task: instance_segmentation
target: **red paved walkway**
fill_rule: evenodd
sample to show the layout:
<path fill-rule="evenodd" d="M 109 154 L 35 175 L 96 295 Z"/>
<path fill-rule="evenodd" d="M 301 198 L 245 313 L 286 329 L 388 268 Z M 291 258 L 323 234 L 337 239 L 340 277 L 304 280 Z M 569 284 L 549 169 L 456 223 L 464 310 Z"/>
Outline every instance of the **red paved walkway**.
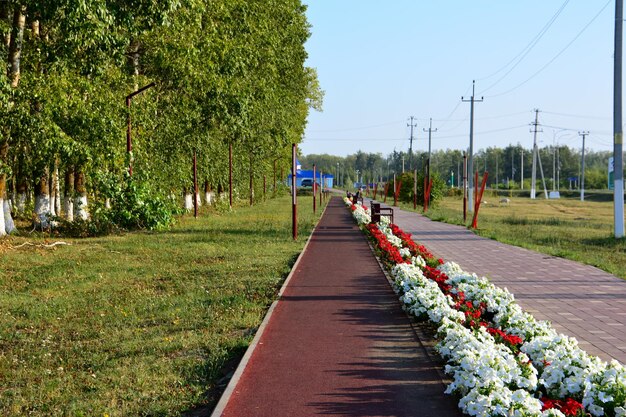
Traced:
<path fill-rule="evenodd" d="M 333 197 L 280 300 L 277 304 L 243 373 L 230 395 L 222 399 L 214 415 L 246 417 L 335 415 L 344 416 L 461 416 L 454 398 L 443 394 L 445 388 L 439 375 L 440 363 L 435 363 L 417 338 L 362 234 L 358 229 L 340 198 Z"/>
<path fill-rule="evenodd" d="M 412 234 L 415 241 L 425 245 L 436 255 L 457 263 L 466 271 L 488 277 L 493 283 L 512 292 L 520 306 L 538 319 L 551 321 L 557 331 L 576 338 L 583 349 L 606 360 L 615 359 L 626 364 L 626 281 L 591 266 L 509 245 L 478 236 L 464 227 L 433 221 L 419 214 L 394 208 L 394 221 L 403 230 Z M 366 206 L 371 204 L 367 198 Z"/>

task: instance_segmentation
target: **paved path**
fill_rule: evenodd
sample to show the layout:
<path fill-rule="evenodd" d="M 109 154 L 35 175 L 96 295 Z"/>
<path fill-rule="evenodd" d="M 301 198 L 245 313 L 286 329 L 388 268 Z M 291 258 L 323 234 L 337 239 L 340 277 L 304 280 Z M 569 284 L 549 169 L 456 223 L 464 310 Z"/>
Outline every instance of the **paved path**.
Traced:
<path fill-rule="evenodd" d="M 461 416 L 454 398 L 443 394 L 444 388 L 440 375 L 441 363 L 434 361 L 421 344 L 431 342 L 418 339 L 364 238 L 339 197 L 333 197 L 264 329 L 247 365 L 238 381 L 232 380 L 232 395 L 225 394 L 213 415 L 234 416 L 301 416 L 324 415 L 349 416 Z"/>
<path fill-rule="evenodd" d="M 591 266 L 509 245 L 475 235 L 464 227 L 433 221 L 419 214 L 394 208 L 394 221 L 403 230 L 412 234 L 415 241 L 425 245 L 437 256 L 457 263 L 466 271 L 486 276 L 495 284 L 512 292 L 521 306 L 538 319 L 551 321 L 555 330 L 578 339 L 580 346 L 588 352 L 605 360 L 616 359 L 626 365 L 626 281 Z M 366 206 L 370 204 L 366 198 Z"/>

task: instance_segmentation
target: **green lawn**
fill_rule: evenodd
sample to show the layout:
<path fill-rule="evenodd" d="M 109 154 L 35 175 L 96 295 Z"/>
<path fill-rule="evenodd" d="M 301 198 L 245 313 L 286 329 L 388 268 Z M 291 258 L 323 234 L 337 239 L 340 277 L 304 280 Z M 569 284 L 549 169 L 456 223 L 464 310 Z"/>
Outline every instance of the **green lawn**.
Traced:
<path fill-rule="evenodd" d="M 223 376 L 223 369 L 242 355 L 317 220 L 307 197 L 301 197 L 299 207 L 299 240 L 291 240 L 291 197 L 285 196 L 250 207 L 242 206 L 225 215 L 205 208 L 199 219 L 184 215 L 170 231 L 157 233 L 131 233 L 121 236 L 78 240 L 62 239 L 72 245 L 47 248 L 27 246 L 11 249 L 28 239 L 14 237 L 0 243 L 0 416 L 43 416 L 60 415 L 83 416 L 172 416 L 204 404 L 210 409 L 220 395 L 215 383 Z M 28 238 L 32 243 L 42 243 L 44 238 Z"/>
<path fill-rule="evenodd" d="M 626 239 L 613 239 L 613 202 L 581 201 L 577 199 L 546 200 L 540 195 L 535 201 L 528 198 L 512 197 L 510 204 L 503 204 L 499 202 L 502 197 L 494 197 L 485 192 L 484 201 L 479 210 L 477 233 L 482 236 L 556 256 L 567 258 L 595 266 L 622 278 L 626 278 Z M 446 197 L 435 206 L 431 208 L 427 214 L 431 219 L 456 224 L 471 224 L 472 214 L 468 213 L 467 222 L 463 223 L 462 198 L 456 197 Z M 412 205 L 403 204 L 403 208 L 412 209 Z"/>

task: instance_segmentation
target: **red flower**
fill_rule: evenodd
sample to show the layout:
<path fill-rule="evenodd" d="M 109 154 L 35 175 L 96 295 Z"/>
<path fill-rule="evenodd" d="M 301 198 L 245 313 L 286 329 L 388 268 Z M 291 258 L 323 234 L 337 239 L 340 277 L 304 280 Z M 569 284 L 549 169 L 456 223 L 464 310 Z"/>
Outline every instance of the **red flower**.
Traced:
<path fill-rule="evenodd" d="M 541 402 L 543 403 L 542 410 L 543 411 L 554 408 L 562 412 L 568 416 L 575 416 L 584 414 L 584 410 L 583 405 L 579 402 L 570 397 L 564 400 L 552 399 L 546 397 L 542 397 Z"/>

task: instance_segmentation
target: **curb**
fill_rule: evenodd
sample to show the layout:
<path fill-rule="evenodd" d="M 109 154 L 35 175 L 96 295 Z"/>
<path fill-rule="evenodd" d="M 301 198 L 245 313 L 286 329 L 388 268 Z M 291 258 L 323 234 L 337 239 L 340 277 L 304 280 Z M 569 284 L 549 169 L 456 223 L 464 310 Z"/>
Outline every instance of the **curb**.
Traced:
<path fill-rule="evenodd" d="M 223 413 L 235 389 L 263 334 L 280 299 L 296 270 L 311 240 L 312 235 L 316 230 L 320 220 L 325 213 L 328 203 L 327 203 L 318 220 L 312 230 L 304 246 L 278 293 L 277 300 L 273 301 L 255 335 L 251 343 L 247 349 L 222 395 L 210 417 L 220 417 Z"/>

